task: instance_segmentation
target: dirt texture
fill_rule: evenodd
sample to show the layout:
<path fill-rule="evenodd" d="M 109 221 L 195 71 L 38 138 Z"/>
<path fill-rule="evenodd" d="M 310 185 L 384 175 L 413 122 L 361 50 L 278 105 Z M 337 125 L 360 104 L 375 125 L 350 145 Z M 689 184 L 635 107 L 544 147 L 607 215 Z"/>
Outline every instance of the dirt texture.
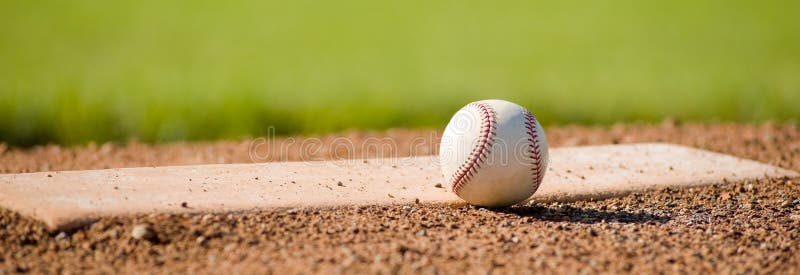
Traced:
<path fill-rule="evenodd" d="M 800 270 L 800 179 L 785 178 L 679 190 L 665 190 L 594 202 L 536 204 L 499 209 L 427 205 L 421 204 L 304 209 L 286 209 L 251 213 L 160 215 L 106 218 L 73 232 L 48 232 L 43 224 L 0 208 L 0 274 L 20 272 L 49 273 L 57 272 L 84 273 L 140 272 L 149 273 L 193 272 L 200 273 L 240 272 L 285 273 L 507 273 L 642 273 L 764 273 L 797 274 Z M 794 124 L 684 124 L 668 121 L 658 125 L 623 124 L 606 127 L 567 126 L 545 128 L 551 146 L 583 145 L 653 141 L 677 143 L 752 159 L 789 169 L 800 170 L 800 129 Z M 7 173 L 59 170 L 208 163 L 250 162 L 251 140 L 203 143 L 100 145 L 70 148 L 47 146 L 23 150 L 0 146 L 0 171 Z M 371 138 L 396 145 L 389 153 L 399 155 L 435 153 L 436 135 L 430 131 L 394 130 L 383 132 L 351 132 L 321 138 L 324 145 L 342 136 L 356 142 Z M 299 160 L 307 157 L 330 158 L 340 153 L 338 149 L 301 152 L 292 146 L 276 145 L 278 160 Z M 357 156 L 386 154 L 382 150 L 354 149 Z"/>

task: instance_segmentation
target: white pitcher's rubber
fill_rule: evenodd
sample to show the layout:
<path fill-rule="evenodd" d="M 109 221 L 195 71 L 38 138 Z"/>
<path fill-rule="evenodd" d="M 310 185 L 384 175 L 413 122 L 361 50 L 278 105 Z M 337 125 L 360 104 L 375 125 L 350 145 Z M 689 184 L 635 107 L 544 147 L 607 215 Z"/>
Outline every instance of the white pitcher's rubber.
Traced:
<path fill-rule="evenodd" d="M 333 161 L 155 167 L 33 173 L 0 175 L 0 206 L 41 220 L 53 230 L 65 230 L 78 227 L 105 216 L 151 213 L 205 212 L 234 211 L 271 208 L 383 204 L 432 203 L 457 204 L 464 203 L 449 190 L 439 170 L 436 156 L 407 158 Z M 681 146 L 654 143 L 640 144 L 557 148 L 550 150 L 551 162 L 543 183 L 532 199 L 538 201 L 566 201 L 599 199 L 656 189 L 696 186 L 769 177 L 799 177 L 796 172 L 731 156 Z M 444 188 L 435 186 L 442 183 Z"/>

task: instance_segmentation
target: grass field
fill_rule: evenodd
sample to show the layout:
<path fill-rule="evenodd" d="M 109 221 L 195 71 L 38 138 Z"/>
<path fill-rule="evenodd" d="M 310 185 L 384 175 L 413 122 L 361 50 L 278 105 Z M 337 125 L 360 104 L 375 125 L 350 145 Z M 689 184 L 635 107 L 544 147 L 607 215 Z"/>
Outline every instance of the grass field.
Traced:
<path fill-rule="evenodd" d="M 21 146 L 51 142 L 67 144 L 135 138 L 146 141 L 225 138 L 264 134 L 268 126 L 274 126 L 279 134 L 316 133 L 350 128 L 441 127 L 453 112 L 468 101 L 489 98 L 509 99 L 530 107 L 545 125 L 559 123 L 606 123 L 638 120 L 653 121 L 668 117 L 692 120 L 732 120 L 737 121 L 790 120 L 800 118 L 800 2 L 796 1 L 541 1 L 287 1 L 55 1 L 51 2 L 0 0 L 0 141 Z"/>

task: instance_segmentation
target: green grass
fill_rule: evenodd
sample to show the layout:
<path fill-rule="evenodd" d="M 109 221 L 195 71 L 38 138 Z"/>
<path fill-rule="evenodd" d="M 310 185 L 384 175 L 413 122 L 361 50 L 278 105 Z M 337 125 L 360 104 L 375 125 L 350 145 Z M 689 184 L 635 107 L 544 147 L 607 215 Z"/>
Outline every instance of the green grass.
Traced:
<path fill-rule="evenodd" d="M 730 120 L 735 121 L 792 120 L 800 117 L 800 1 L 792 1 L 376 1 L 155 1 L 149 0 L 89 1 L 40 1 L 0 0 L 0 141 L 22 146 L 50 142 L 67 144 L 135 138 L 146 141 L 228 138 L 262 134 L 273 125 L 279 134 L 316 133 L 352 128 L 442 127 L 453 112 L 469 101 L 488 98 L 509 99 L 530 108 L 544 123 L 606 123 L 637 120 L 654 121 L 667 117 L 689 120 Z"/>

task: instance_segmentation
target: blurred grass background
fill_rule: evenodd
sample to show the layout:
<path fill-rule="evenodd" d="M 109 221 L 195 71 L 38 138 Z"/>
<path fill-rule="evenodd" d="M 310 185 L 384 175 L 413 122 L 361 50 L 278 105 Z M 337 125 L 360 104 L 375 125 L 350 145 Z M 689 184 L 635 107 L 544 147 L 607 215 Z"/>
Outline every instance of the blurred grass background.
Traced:
<path fill-rule="evenodd" d="M 564 123 L 610 123 L 618 121 L 657 121 L 667 117 L 689 120 L 727 120 L 734 121 L 795 120 L 800 114 L 800 1 L 619 1 L 208 1 L 100 0 L 70 1 L 1 0 L 0 5 L 0 142 L 23 146 L 45 143 L 75 144 L 90 141 L 124 141 L 130 138 L 156 142 L 174 140 L 232 138 L 262 134 L 273 125 L 279 134 L 318 133 L 350 128 L 443 127 L 450 115 L 467 102 L 478 99 L 501 98 L 517 102 L 531 109 L 545 125 Z"/>

